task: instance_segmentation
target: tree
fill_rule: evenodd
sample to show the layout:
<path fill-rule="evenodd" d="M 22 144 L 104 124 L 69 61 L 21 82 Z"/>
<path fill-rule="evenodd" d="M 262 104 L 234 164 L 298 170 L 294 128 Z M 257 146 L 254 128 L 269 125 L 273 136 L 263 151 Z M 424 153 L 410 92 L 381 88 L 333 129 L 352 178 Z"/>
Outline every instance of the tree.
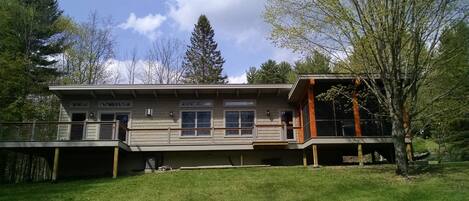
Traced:
<path fill-rule="evenodd" d="M 196 24 L 190 40 L 191 42 L 185 55 L 183 63 L 183 68 L 187 70 L 184 76 L 184 82 L 196 84 L 220 84 L 227 83 L 227 76 L 222 74 L 224 61 L 219 50 L 217 50 L 217 44 L 214 40 L 214 32 L 209 21 L 205 15 L 201 15 L 198 20 L 197 24 Z"/>
<path fill-rule="evenodd" d="M 313 51 L 312 55 L 306 57 L 302 60 L 296 61 L 293 69 L 289 76 L 289 82 L 292 83 L 297 80 L 297 75 L 302 74 L 324 74 L 331 73 L 331 68 L 330 70 L 331 64 L 331 58 L 328 56 L 317 51 Z"/>
<path fill-rule="evenodd" d="M 348 71 L 356 75 L 361 81 L 374 95 L 378 101 L 387 111 L 392 123 L 392 134 L 395 151 L 397 168 L 396 173 L 402 175 L 408 175 L 408 164 L 405 148 L 405 136 L 412 127 L 412 119 L 422 112 L 416 105 L 419 99 L 418 91 L 436 66 L 433 59 L 437 52 L 437 45 L 443 29 L 463 16 L 463 12 L 467 11 L 467 3 L 460 1 L 432 0 L 426 1 L 363 1 L 349 0 L 345 1 L 325 0 L 312 1 L 308 0 L 270 0 L 266 6 L 265 19 L 272 27 L 271 39 L 282 47 L 292 48 L 297 51 L 308 52 L 315 50 L 325 52 L 339 60 L 346 60 L 342 63 Z M 357 69 L 348 61 L 353 53 L 355 64 L 360 64 L 361 68 Z M 442 97 L 437 94 L 432 100 Z"/>
<path fill-rule="evenodd" d="M 150 49 L 147 54 L 147 58 L 148 64 L 144 72 L 144 83 L 150 84 L 175 84 L 183 82 L 183 77 L 185 70 L 182 65 L 184 46 L 182 42 L 176 39 L 163 39 L 158 40 L 153 43 Z"/>
<path fill-rule="evenodd" d="M 467 160 L 469 155 L 469 145 L 466 139 L 469 138 L 469 131 L 467 125 L 469 125 L 469 82 L 467 82 L 469 75 L 469 26 L 464 22 L 460 22 L 451 27 L 446 29 L 440 40 L 440 44 L 438 48 L 439 54 L 436 63 L 438 67 L 430 76 L 431 82 L 423 86 L 420 92 L 421 100 L 421 105 L 431 104 L 431 108 L 423 112 L 420 118 L 421 120 L 419 124 L 421 130 L 430 130 L 433 136 L 440 145 L 441 155 L 440 160 L 444 157 L 454 160 Z M 441 94 L 446 92 L 448 88 L 452 88 L 448 95 L 441 99 L 434 102 L 426 102 L 431 99 L 436 95 Z"/>
<path fill-rule="evenodd" d="M 64 51 L 65 46 L 63 35 L 63 29 L 60 25 L 62 18 L 62 12 L 58 7 L 58 3 L 54 0 L 27 1 L 11 0 L 3 0 L 0 9 L 0 54 L 0 76 L 2 81 L 0 83 L 0 120 L 19 120 L 35 118 L 41 119 L 45 118 L 47 112 L 41 110 L 35 105 L 41 100 L 50 96 L 47 90 L 48 85 L 53 81 L 58 74 L 57 70 L 51 67 L 56 61 L 53 57 Z"/>
<path fill-rule="evenodd" d="M 247 76 L 247 80 L 249 84 L 273 84 L 288 83 L 288 76 L 291 71 L 291 66 L 290 64 L 286 62 L 282 62 L 278 64 L 273 60 L 269 60 L 262 64 L 258 70 L 254 67 L 252 67 L 246 72 Z"/>
<path fill-rule="evenodd" d="M 135 80 L 137 71 L 137 61 L 138 63 L 137 56 L 137 50 L 135 47 L 132 50 L 131 54 L 130 52 L 130 63 L 126 63 L 126 70 L 128 82 L 128 84 L 135 84 Z"/>
<path fill-rule="evenodd" d="M 62 81 L 63 84 L 94 84 L 113 83 L 119 80 L 120 76 L 118 71 L 112 71 L 109 67 L 112 63 L 112 59 L 114 56 L 114 38 L 112 34 L 112 29 L 111 22 L 107 20 L 101 20 L 96 12 L 92 12 L 89 16 L 88 21 L 80 24 L 70 23 L 67 27 L 67 39 L 71 46 L 66 50 L 62 56 L 60 67 L 64 74 Z"/>

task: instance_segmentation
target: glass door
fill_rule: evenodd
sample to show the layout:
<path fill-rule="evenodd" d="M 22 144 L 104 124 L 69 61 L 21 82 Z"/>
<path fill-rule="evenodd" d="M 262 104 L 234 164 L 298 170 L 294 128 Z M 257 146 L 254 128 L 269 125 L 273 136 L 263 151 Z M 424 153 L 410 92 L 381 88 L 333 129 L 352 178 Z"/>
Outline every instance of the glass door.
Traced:
<path fill-rule="evenodd" d="M 82 123 L 72 123 L 70 133 L 70 140 L 83 140 L 84 130 L 84 124 Z M 86 113 L 72 113 L 71 121 L 74 122 L 84 122 L 86 119 Z"/>
<path fill-rule="evenodd" d="M 283 111 L 281 112 L 282 116 L 281 121 L 283 127 L 285 126 L 287 127 L 286 132 L 286 139 L 289 140 L 294 140 L 294 136 L 293 121 L 293 112 L 291 111 Z"/>
<path fill-rule="evenodd" d="M 129 117 L 129 113 L 102 113 L 100 117 L 100 121 L 114 121 L 119 120 L 119 124 L 117 136 L 116 136 L 119 140 L 124 141 L 126 140 L 127 130 Z M 115 127 L 114 129 L 114 124 L 112 123 L 102 123 L 100 127 L 100 139 L 105 140 L 112 140 Z"/>

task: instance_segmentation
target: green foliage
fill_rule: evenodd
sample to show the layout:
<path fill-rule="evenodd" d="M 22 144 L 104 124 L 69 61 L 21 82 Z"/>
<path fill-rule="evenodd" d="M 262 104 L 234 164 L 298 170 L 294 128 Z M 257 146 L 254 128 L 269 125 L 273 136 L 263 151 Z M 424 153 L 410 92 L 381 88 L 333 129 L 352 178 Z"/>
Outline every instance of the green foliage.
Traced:
<path fill-rule="evenodd" d="M 56 62 L 52 57 L 62 52 L 65 47 L 62 34 L 62 28 L 59 24 L 62 13 L 58 8 L 58 3 L 54 0 L 23 1 L 17 0 L 3 0 L 0 9 L 0 53 L 0 76 L 2 80 L 0 83 L 0 120 L 20 120 L 30 118 L 39 118 L 48 111 L 41 111 L 36 105 L 42 97 L 40 96 L 48 94 L 47 89 L 48 84 L 58 76 L 56 69 L 50 66 Z"/>
<path fill-rule="evenodd" d="M 331 73 L 330 65 L 331 61 L 330 63 L 331 58 L 328 56 L 317 51 L 313 51 L 312 55 L 308 56 L 302 60 L 296 61 L 293 69 L 289 77 L 289 82 L 292 83 L 296 81 L 298 75 L 303 74 L 324 74 Z"/>
<path fill-rule="evenodd" d="M 214 32 L 209 21 L 205 15 L 201 15 L 198 20 L 197 24 L 196 24 L 190 40 L 191 41 L 183 61 L 183 67 L 186 71 L 184 78 L 185 83 L 200 84 L 220 84 L 227 83 L 227 76 L 222 74 L 224 61 L 219 50 L 217 50 L 217 44 L 214 40 Z"/>
<path fill-rule="evenodd" d="M 469 134 L 467 125 L 469 125 L 469 84 L 468 80 L 469 76 L 469 26 L 462 22 L 449 29 L 447 29 L 440 40 L 439 55 L 436 59 L 437 68 L 431 75 L 430 82 L 425 85 L 420 92 L 421 106 L 430 105 L 424 112 L 420 115 L 423 120 L 424 128 L 440 145 L 442 150 L 442 154 L 441 158 L 447 158 L 451 160 L 469 160 Z M 430 101 L 441 94 L 445 95 L 434 102 Z"/>
<path fill-rule="evenodd" d="M 288 77 L 292 69 L 290 64 L 286 62 L 282 62 L 278 64 L 273 60 L 269 60 L 262 64 L 261 63 L 260 69 L 256 69 L 255 67 L 252 67 L 246 72 L 247 76 L 247 80 L 249 84 L 275 84 L 288 83 Z"/>

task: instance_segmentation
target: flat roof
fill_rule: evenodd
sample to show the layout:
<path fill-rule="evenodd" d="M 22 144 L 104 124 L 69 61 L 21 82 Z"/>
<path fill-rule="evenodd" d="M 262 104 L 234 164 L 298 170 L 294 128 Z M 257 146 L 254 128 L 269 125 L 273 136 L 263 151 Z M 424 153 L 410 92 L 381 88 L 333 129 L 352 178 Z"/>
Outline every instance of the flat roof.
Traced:
<path fill-rule="evenodd" d="M 53 91 L 72 90 L 160 90 L 195 89 L 277 89 L 281 88 L 285 89 L 289 89 L 293 86 L 290 84 L 115 84 L 113 85 L 106 84 L 102 85 L 69 85 L 49 86 L 49 90 Z"/>
<path fill-rule="evenodd" d="M 133 85 L 127 84 L 118 84 L 114 85 L 74 85 L 50 86 L 48 89 L 60 97 L 69 96 L 81 96 L 90 97 L 110 96 L 114 97 L 121 96 L 127 96 L 131 95 L 135 98 L 140 95 L 149 96 L 169 95 L 173 96 L 184 95 L 193 95 L 197 97 L 202 94 L 234 94 L 238 95 L 243 94 L 268 94 L 287 95 L 289 92 L 292 86 L 291 84 L 202 84 L 198 85 L 194 84 L 137 84 Z"/>

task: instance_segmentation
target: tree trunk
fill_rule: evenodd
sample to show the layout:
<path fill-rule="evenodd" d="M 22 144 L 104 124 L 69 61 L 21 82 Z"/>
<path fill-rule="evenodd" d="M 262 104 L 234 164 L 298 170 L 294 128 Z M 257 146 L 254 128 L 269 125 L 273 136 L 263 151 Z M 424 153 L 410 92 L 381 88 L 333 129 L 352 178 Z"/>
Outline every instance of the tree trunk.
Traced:
<path fill-rule="evenodd" d="M 408 161 L 406 152 L 405 137 L 405 130 L 403 122 L 401 121 L 397 118 L 392 118 L 392 134 L 393 142 L 395 150 L 395 158 L 397 167 L 396 172 L 398 175 L 407 176 L 408 174 Z"/>

